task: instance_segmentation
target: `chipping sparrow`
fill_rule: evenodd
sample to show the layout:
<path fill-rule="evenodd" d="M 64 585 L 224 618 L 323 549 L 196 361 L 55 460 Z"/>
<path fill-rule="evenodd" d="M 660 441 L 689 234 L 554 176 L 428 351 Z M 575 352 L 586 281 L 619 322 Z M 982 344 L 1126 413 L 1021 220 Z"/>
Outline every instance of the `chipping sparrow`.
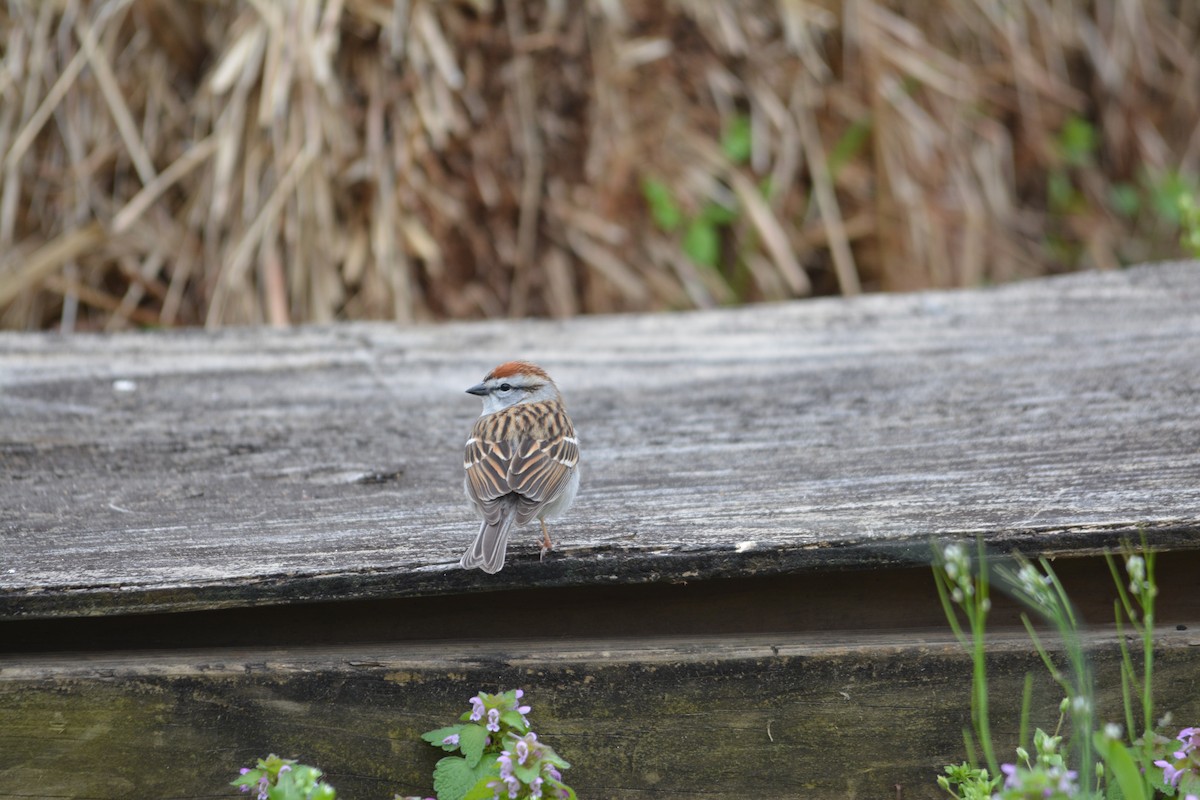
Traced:
<path fill-rule="evenodd" d="M 483 411 L 465 445 L 465 493 L 483 519 L 479 533 L 459 563 L 465 568 L 481 567 L 485 572 L 496 573 L 503 567 L 509 535 L 515 524 L 525 524 L 536 517 L 542 523 L 543 553 L 553 547 L 544 520 L 566 511 L 576 495 L 580 481 L 578 440 L 559 391 L 551 378 L 540 368 L 528 362 L 513 361 L 498 365 L 478 384 L 465 391 L 483 398 Z"/>

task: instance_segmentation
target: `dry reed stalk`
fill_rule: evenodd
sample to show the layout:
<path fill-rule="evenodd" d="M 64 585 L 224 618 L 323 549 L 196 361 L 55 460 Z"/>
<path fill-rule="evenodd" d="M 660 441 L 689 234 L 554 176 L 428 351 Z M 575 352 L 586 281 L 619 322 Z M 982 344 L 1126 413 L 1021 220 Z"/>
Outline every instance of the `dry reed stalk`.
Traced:
<path fill-rule="evenodd" d="M 196 0 L 15 0 L 0 7 L 0 327 L 116 328 L 147 324 L 292 323 L 358 317 L 414 322 L 442 318 L 681 308 L 839 292 L 970 285 L 1175 254 L 1173 230 L 1160 205 L 1171 187 L 1195 181 L 1200 165 L 1200 14 L 1195 4 L 1131 0 L 901 3 L 897 0 L 712 0 L 555 2 L 395 0 Z M 642 189 L 649 178 L 666 185 L 678 223 L 658 221 Z"/>

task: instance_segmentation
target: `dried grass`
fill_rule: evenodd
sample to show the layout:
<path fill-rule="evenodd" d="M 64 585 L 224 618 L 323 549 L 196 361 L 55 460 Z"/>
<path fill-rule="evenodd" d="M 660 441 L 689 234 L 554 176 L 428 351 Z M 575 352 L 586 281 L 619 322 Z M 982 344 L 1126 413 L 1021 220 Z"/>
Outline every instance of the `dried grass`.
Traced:
<path fill-rule="evenodd" d="M 421 320 L 679 308 L 840 292 L 976 285 L 1082 267 L 1104 267 L 1177 252 L 1170 223 L 1150 207 L 1156 187 L 1197 174 L 1200 157 L 1200 5 L 1166 0 L 847 2 L 682 0 L 664 4 L 631 0 L 470 0 L 292 0 L 8 2 L 0 20 L 0 327 L 118 328 L 129 325 L 288 323 L 354 318 Z M 687 257 L 679 233 L 656 225 L 639 188 L 647 177 L 664 182 L 685 218 L 716 204 L 736 209 L 721 233 L 717 268 Z M 744 162 L 718 143 L 741 120 L 749 120 L 750 150 Z M 1096 137 L 1081 153 L 1062 144 L 1071 125 Z"/>

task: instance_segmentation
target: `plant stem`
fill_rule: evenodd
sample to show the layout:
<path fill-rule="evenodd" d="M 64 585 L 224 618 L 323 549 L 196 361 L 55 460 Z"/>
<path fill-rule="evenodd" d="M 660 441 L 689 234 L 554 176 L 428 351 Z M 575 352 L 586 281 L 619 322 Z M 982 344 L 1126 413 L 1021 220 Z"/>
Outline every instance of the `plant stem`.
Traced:
<path fill-rule="evenodd" d="M 973 681 L 976 704 L 976 724 L 977 734 L 991 776 L 1000 775 L 999 766 L 993 749 L 990 726 L 986 668 L 985 633 L 985 621 L 990 605 L 988 597 L 989 584 L 985 550 L 982 541 L 978 541 L 979 570 L 975 595 L 973 604 L 968 604 L 974 611 L 970 619 L 973 643 Z"/>

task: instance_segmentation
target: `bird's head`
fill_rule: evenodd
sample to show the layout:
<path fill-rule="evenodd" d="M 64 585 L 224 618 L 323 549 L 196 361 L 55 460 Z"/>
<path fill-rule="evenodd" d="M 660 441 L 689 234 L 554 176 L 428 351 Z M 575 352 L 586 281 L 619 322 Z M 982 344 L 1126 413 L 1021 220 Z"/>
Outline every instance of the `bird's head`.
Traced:
<path fill-rule="evenodd" d="M 483 414 L 487 415 L 518 404 L 561 399 L 556 385 L 546 372 L 534 364 L 522 361 L 512 361 L 501 364 L 488 373 L 480 383 L 467 389 L 467 393 L 479 396 L 483 401 Z"/>

